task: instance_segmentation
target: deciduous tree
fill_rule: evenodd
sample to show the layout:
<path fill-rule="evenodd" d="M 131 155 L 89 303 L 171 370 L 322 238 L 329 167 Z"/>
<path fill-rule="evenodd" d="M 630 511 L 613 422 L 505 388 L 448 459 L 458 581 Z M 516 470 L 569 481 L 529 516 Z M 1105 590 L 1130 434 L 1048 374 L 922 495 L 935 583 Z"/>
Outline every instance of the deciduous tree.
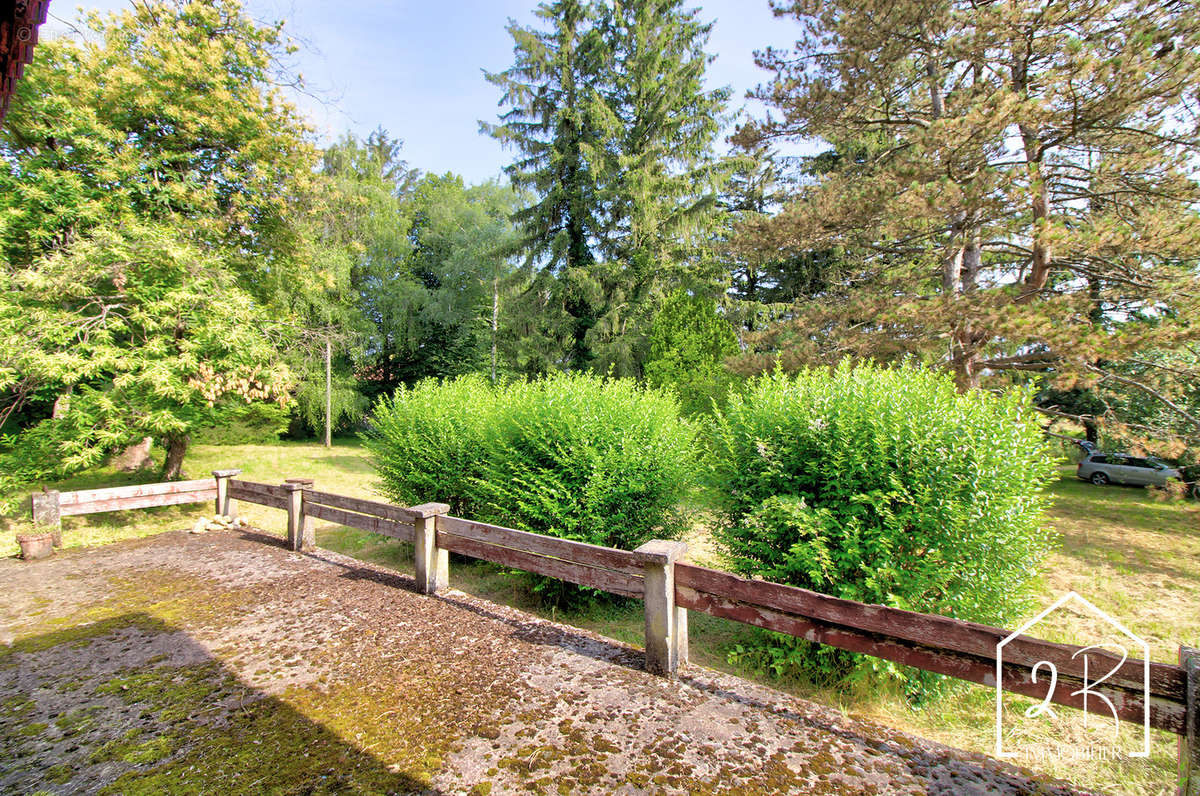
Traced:
<path fill-rule="evenodd" d="M 85 467 L 113 448 L 149 433 L 167 443 L 166 477 L 178 477 L 190 430 L 219 419 L 232 400 L 282 401 L 289 374 L 276 364 L 289 332 L 267 321 L 306 321 L 313 307 L 325 301 L 339 277 L 313 258 L 303 214 L 312 203 L 316 152 L 298 115 L 276 90 L 279 58 L 289 47 L 279 25 L 259 25 L 234 2 L 182 2 L 139 5 L 113 16 L 88 15 L 89 39 L 60 38 L 40 44 L 0 138 L 0 240 L 6 289 L 0 297 L 0 334 L 7 341 L 0 358 L 0 411 L 11 412 L 39 391 L 74 392 L 69 410 L 22 435 L 13 461 L 30 461 L 38 439 L 53 441 L 51 454 L 65 468 Z"/>

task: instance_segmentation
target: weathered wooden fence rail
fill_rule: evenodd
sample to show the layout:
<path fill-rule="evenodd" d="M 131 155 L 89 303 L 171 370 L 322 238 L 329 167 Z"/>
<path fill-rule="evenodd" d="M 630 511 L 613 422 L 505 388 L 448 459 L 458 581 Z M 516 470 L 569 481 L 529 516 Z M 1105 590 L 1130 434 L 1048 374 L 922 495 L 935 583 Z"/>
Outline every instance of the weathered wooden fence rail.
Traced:
<path fill-rule="evenodd" d="M 408 507 L 317 491 L 310 479 L 290 479 L 281 486 L 238 480 L 239 469 L 213 471 L 214 479 L 33 495 L 31 508 L 35 523 L 59 528 L 63 516 L 215 500 L 217 514 L 236 515 L 238 500 L 288 511 L 287 545 L 298 552 L 316 544 L 310 520 L 320 519 L 413 543 L 417 589 L 430 595 L 449 585 L 448 554 L 452 552 L 644 601 L 647 669 L 671 677 L 687 659 L 687 610 L 692 610 L 993 687 L 999 674 L 1004 690 L 1077 708 L 1108 715 L 1108 707 L 1097 697 L 1088 700 L 1082 686 L 1109 699 L 1119 717 L 1179 735 L 1180 794 L 1200 796 L 1200 651 L 1181 646 L 1178 665 L 1122 658 L 1100 649 L 1088 649 L 1087 660 L 1076 656 L 1083 648 L 1019 635 L 1005 644 L 1002 664 L 998 662 L 998 645 L 1011 635 L 1006 630 L 950 618 L 860 603 L 781 584 L 744 578 L 682 562 L 686 544 L 655 540 L 631 552 L 516 530 L 450 516 L 446 504 L 432 503 Z M 1035 667 L 1046 660 L 1058 669 L 1057 686 L 1045 676 L 1034 678 Z M 1097 674 L 1112 671 L 1100 684 Z"/>

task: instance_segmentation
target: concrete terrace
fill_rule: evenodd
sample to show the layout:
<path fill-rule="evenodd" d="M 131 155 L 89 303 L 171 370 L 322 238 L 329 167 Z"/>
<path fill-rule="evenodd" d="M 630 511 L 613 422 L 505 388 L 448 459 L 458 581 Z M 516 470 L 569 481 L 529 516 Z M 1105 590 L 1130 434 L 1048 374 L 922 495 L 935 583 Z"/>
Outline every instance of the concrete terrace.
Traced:
<path fill-rule="evenodd" d="M 171 534 L 64 553 L 42 562 L 0 561 L 0 793 L 260 793 L 539 793 L 1070 794 L 1076 790 L 986 758 L 923 741 L 722 673 L 691 666 L 675 683 L 643 672 L 640 650 L 454 591 L 433 598 L 416 594 L 410 578 L 326 551 L 288 553 L 274 537 L 240 532 Z"/>

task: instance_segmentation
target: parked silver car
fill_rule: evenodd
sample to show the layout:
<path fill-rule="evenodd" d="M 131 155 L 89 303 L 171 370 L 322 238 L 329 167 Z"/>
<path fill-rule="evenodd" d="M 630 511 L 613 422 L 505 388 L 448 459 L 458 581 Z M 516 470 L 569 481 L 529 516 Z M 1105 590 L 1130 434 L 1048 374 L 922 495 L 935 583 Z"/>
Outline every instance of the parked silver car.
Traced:
<path fill-rule="evenodd" d="M 1077 476 L 1094 484 L 1120 483 L 1138 485 L 1165 485 L 1168 479 L 1181 479 L 1180 471 L 1152 458 L 1143 458 L 1129 455 L 1092 451 L 1086 455 L 1077 468 Z"/>

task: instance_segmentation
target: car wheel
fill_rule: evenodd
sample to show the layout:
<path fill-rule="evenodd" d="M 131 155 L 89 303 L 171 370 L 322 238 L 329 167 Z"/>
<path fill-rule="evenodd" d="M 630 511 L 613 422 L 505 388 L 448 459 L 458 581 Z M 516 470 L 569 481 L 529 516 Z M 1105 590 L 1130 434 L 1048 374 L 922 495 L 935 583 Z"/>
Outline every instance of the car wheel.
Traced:
<path fill-rule="evenodd" d="M 1109 478 L 1104 472 L 1094 472 L 1089 479 L 1094 485 L 1104 485 L 1109 483 Z"/>

